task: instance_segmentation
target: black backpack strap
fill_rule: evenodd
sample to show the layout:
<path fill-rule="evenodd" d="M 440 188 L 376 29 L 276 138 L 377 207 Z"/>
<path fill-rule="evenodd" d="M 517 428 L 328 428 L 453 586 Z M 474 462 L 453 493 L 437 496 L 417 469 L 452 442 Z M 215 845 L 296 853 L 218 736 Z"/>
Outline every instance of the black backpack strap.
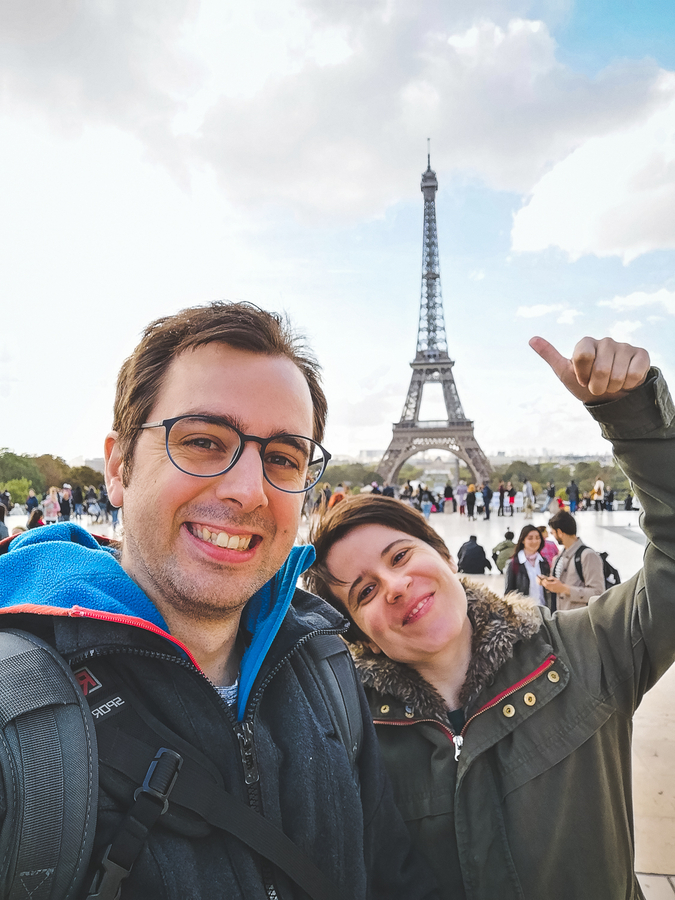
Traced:
<path fill-rule="evenodd" d="M 357 763 L 363 740 L 363 723 L 356 672 L 348 649 L 343 640 L 335 634 L 318 634 L 299 647 L 299 652 L 312 673 L 326 703 L 333 726 L 347 752 L 354 777 L 358 784 L 358 774 Z"/>
<path fill-rule="evenodd" d="M 3 878 L 1 895 L 8 900 L 47 900 L 53 898 L 68 900 L 78 895 L 89 862 L 94 840 L 98 794 L 98 759 L 93 719 L 80 688 L 65 660 L 49 645 L 29 633 L 14 629 L 1 629 L 0 634 L 0 765 L 5 788 L 6 813 L 0 831 L 0 868 Z"/>
<path fill-rule="evenodd" d="M 233 835 L 284 872 L 314 900 L 345 900 L 335 885 L 325 876 L 305 853 L 278 828 L 246 804 L 216 784 L 197 762 L 186 757 L 171 792 L 170 804 L 173 810 L 175 805 L 198 815 L 211 825 Z M 104 726 L 101 730 L 100 753 L 100 761 L 138 783 L 144 782 L 148 763 L 155 753 L 151 746 L 119 730 Z M 102 900 L 114 900 L 115 895 L 93 893 L 90 898 L 98 897 Z M 113 855 L 109 847 L 108 856 Z"/>
<path fill-rule="evenodd" d="M 580 580 L 584 583 L 584 578 L 582 565 L 581 558 L 582 554 L 585 550 L 589 549 L 585 544 L 581 544 L 579 548 L 575 551 L 574 561 L 577 574 Z"/>

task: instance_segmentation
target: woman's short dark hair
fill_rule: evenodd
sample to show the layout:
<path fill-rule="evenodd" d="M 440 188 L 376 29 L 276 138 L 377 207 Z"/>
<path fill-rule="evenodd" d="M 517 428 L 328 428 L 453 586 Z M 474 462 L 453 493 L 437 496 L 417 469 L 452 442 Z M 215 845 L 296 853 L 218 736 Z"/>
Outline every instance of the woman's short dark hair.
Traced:
<path fill-rule="evenodd" d="M 334 545 L 357 527 L 375 524 L 403 532 L 422 541 L 435 549 L 449 563 L 452 558 L 444 541 L 417 510 L 399 500 L 382 495 L 364 494 L 347 498 L 335 506 L 311 528 L 309 538 L 316 550 L 316 560 L 303 576 L 304 583 L 307 589 L 319 595 L 350 620 L 350 628 L 345 636 L 350 642 L 368 640 L 353 621 L 348 610 L 333 592 L 333 587 L 340 582 L 332 576 L 326 565 L 327 555 Z"/>
<path fill-rule="evenodd" d="M 541 551 L 545 543 L 545 539 L 538 528 L 532 524 L 529 524 L 522 527 L 514 553 L 514 558 L 517 558 L 518 553 L 524 548 L 524 541 L 529 533 L 536 532 L 540 540 L 540 542 L 538 550 Z"/>

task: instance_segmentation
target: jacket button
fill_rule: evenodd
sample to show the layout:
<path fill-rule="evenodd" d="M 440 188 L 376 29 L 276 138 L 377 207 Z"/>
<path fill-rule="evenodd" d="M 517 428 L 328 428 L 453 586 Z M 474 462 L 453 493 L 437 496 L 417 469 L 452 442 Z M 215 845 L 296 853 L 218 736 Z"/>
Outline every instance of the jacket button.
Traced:
<path fill-rule="evenodd" d="M 532 693 L 526 693 L 523 698 L 526 705 L 533 706 L 536 702 L 536 696 Z"/>
<path fill-rule="evenodd" d="M 509 718 L 514 716 L 516 711 L 514 705 L 508 704 L 503 707 L 503 715 Z"/>
<path fill-rule="evenodd" d="M 559 674 L 556 671 L 552 670 L 553 671 L 549 671 L 547 676 L 550 682 L 555 683 L 559 682 L 560 678 Z"/>
<path fill-rule="evenodd" d="M 414 713 L 411 711 L 406 711 L 405 713 L 405 717 L 409 719 L 415 718 L 414 717 Z"/>
<path fill-rule="evenodd" d="M 385 704 L 381 706 L 380 711 L 383 715 L 389 713 L 390 709 L 389 705 Z"/>

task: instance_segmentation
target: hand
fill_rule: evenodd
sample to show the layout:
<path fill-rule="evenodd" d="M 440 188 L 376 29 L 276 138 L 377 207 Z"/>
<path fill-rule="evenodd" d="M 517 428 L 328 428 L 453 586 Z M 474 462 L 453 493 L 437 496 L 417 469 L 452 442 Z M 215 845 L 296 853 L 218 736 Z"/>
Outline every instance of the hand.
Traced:
<path fill-rule="evenodd" d="M 547 590 L 553 593 L 564 595 L 570 594 L 570 588 L 559 580 L 558 578 L 550 576 L 540 576 L 540 584 Z"/>
<path fill-rule="evenodd" d="M 619 399 L 645 382 L 650 366 L 650 359 L 646 350 L 623 343 L 618 343 L 609 338 L 598 340 L 588 337 L 581 339 L 575 347 L 571 361 L 561 355 L 552 344 L 540 337 L 533 337 L 528 343 L 551 367 L 560 380 L 573 395 L 584 403 L 606 402 Z"/>

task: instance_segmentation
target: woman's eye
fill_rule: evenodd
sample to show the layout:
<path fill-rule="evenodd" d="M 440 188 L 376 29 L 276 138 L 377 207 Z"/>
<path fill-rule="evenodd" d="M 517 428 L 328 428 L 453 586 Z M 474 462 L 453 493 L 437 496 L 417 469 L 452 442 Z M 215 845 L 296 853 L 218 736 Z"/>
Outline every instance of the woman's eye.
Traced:
<path fill-rule="evenodd" d="M 393 558 L 393 563 L 396 564 L 405 558 L 409 551 L 407 548 L 404 550 L 398 551 Z"/>
<path fill-rule="evenodd" d="M 374 589 L 374 585 L 368 585 L 358 594 L 357 601 L 359 604 L 368 599 L 372 593 Z"/>

